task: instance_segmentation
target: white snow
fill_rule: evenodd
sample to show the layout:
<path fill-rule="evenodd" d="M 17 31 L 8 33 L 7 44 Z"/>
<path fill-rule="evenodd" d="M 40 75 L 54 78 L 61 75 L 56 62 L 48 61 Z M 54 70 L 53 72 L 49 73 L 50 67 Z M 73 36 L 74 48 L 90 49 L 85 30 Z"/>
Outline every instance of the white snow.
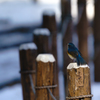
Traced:
<path fill-rule="evenodd" d="M 21 27 L 21 26 L 25 27 L 28 26 L 32 26 L 41 25 L 42 23 L 42 19 L 44 10 L 49 9 L 50 9 L 54 11 L 56 16 L 57 22 L 60 22 L 60 18 L 61 14 L 60 9 L 58 4 L 46 4 L 36 3 L 29 1 L 30 2 L 17 1 L 17 0 L 14 2 L 6 2 L 0 3 L 0 21 L 4 20 L 5 21 L 7 22 L 2 24 L 0 22 L 0 30 L 6 30 L 11 29 L 17 27 Z"/>
<path fill-rule="evenodd" d="M 35 49 L 36 51 L 37 47 L 35 43 L 26 43 L 21 45 L 20 44 L 19 50 L 26 50 L 31 49 L 31 50 Z"/>
<path fill-rule="evenodd" d="M 55 14 L 55 12 L 53 10 L 49 9 L 43 11 L 43 15 L 54 16 Z"/>
<path fill-rule="evenodd" d="M 22 93 L 22 91 L 21 84 L 17 84 L 15 85 L 10 87 L 6 87 L 1 90 L 0 91 L 0 100 L 23 100 Z"/>
<path fill-rule="evenodd" d="M 88 68 L 90 67 L 86 64 L 87 65 L 83 65 L 77 66 L 77 63 L 70 63 L 67 67 L 67 69 L 70 69 L 75 68 L 76 69 L 81 67 L 84 68 L 88 67 Z"/>
<path fill-rule="evenodd" d="M 0 53 L 0 84 L 2 84 L 10 81 L 17 78 L 20 78 L 19 69 L 20 71 L 19 62 L 19 55 L 18 48 L 10 48 L 12 49 L 1 50 Z M 0 100 L 2 100 L 1 98 Z"/>
<path fill-rule="evenodd" d="M 45 63 L 50 62 L 55 62 L 55 59 L 53 55 L 51 54 L 39 54 L 36 59 L 37 62 L 41 61 Z"/>
<path fill-rule="evenodd" d="M 50 35 L 50 31 L 46 28 L 38 28 L 34 30 L 33 33 L 33 34 L 38 35 L 45 35 L 49 36 Z"/>

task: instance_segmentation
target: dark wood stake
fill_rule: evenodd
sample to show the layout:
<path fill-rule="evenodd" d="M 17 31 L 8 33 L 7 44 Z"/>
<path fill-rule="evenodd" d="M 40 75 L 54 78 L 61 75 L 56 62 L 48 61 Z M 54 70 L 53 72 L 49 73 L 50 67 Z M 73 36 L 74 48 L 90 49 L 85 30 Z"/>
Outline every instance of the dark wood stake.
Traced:
<path fill-rule="evenodd" d="M 70 5 L 71 7 L 70 2 L 70 0 L 61 0 L 61 12 L 62 16 L 61 14 L 62 21 L 62 25 L 63 23 L 66 19 L 66 17 L 70 16 L 71 11 L 70 7 L 71 9 Z"/>
<path fill-rule="evenodd" d="M 34 37 L 33 42 L 37 45 L 38 49 L 37 52 L 38 50 L 38 54 L 41 53 L 50 53 L 50 43 L 49 45 L 50 31 L 46 28 L 37 28 L 39 29 L 35 29 L 33 32 L 33 39 Z"/>
<path fill-rule="evenodd" d="M 100 56 L 100 12 L 99 14 L 100 8 L 100 0 L 95 0 L 95 10 L 94 23 L 94 58 L 95 72 L 95 80 L 96 82 L 100 82 L 100 66 L 99 68 L 100 64 L 100 60 L 99 62 Z"/>
<path fill-rule="evenodd" d="M 64 63 L 63 67 L 64 66 L 63 70 L 64 74 L 65 88 L 66 91 L 67 86 L 66 82 L 67 84 L 67 76 L 66 78 L 67 75 L 66 68 L 71 61 L 72 60 L 68 57 L 67 52 L 67 44 L 72 41 L 72 20 L 71 19 L 69 20 L 68 21 L 65 33 L 63 37 L 63 62 L 64 60 L 63 65 Z"/>
<path fill-rule="evenodd" d="M 58 31 L 57 30 L 57 29 L 55 16 L 55 12 L 51 10 L 47 10 L 43 12 L 43 23 L 42 27 L 44 28 L 48 28 L 50 31 L 52 35 L 53 33 Z"/>
<path fill-rule="evenodd" d="M 88 66 L 88 65 L 77 66 L 77 63 L 70 63 L 67 68 L 67 77 L 68 87 L 67 91 L 68 93 L 67 100 L 71 100 L 69 99 L 73 100 L 91 100 L 91 97 L 94 95 L 91 95 L 91 88 L 90 83 L 91 85 L 90 78 L 90 70 Z M 73 98 L 75 99 L 70 99 Z M 76 96 L 76 99 L 75 98 Z"/>
<path fill-rule="evenodd" d="M 36 91 L 37 99 L 35 100 L 54 100 L 50 94 L 48 90 L 47 88 L 48 88 L 51 87 L 50 90 L 54 97 L 56 98 L 58 96 L 57 94 L 56 87 L 57 89 L 56 84 L 57 86 L 56 77 L 57 79 L 56 73 L 55 58 L 54 59 L 53 55 L 49 54 L 39 54 L 36 59 L 37 63 L 37 67 L 36 80 Z M 48 87 L 46 88 L 43 87 Z"/>
<path fill-rule="evenodd" d="M 88 63 L 88 20 L 87 20 L 87 16 L 86 16 L 86 4 L 85 4 L 86 3 L 85 0 L 84 0 L 84 2 L 79 3 L 79 6 L 82 6 L 83 7 L 81 10 L 79 9 L 81 14 L 82 13 L 81 15 L 79 14 L 79 22 L 77 26 L 78 39 L 79 39 L 78 46 L 79 46 L 79 49 L 81 52 L 82 53 L 83 57 L 86 61 Z M 79 7 L 80 8 L 80 7 Z"/>
<path fill-rule="evenodd" d="M 34 71 L 36 71 L 36 66 L 35 61 L 37 54 L 37 48 L 35 44 L 33 43 L 28 43 L 26 44 L 22 44 L 19 49 L 20 59 L 20 68 L 21 72 L 20 70 L 21 74 L 21 79 L 23 94 L 23 100 L 35 100 L 35 94 L 33 93 L 31 84 L 29 75 L 33 76 L 32 77 L 32 79 L 35 87 L 35 81 L 36 83 L 35 79 L 35 75 Z"/>

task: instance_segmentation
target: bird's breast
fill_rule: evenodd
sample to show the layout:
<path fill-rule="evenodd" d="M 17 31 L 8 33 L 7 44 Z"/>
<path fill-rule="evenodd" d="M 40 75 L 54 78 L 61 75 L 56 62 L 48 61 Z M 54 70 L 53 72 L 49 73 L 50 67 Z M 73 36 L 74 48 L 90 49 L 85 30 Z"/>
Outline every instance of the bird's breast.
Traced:
<path fill-rule="evenodd" d="M 68 54 L 68 50 L 67 52 L 68 56 L 72 59 L 77 59 L 74 57 L 69 53 Z"/>

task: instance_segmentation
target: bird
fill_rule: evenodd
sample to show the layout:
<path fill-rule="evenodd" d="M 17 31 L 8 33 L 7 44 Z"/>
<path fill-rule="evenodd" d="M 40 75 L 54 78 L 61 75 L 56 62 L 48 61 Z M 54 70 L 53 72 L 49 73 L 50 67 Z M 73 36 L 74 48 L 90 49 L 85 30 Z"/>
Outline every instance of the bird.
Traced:
<path fill-rule="evenodd" d="M 86 65 L 87 64 L 85 60 L 83 59 L 82 55 L 78 49 L 77 49 L 73 43 L 68 43 L 67 46 L 67 53 L 69 57 L 73 60 L 76 60 L 78 66 L 82 65 Z"/>

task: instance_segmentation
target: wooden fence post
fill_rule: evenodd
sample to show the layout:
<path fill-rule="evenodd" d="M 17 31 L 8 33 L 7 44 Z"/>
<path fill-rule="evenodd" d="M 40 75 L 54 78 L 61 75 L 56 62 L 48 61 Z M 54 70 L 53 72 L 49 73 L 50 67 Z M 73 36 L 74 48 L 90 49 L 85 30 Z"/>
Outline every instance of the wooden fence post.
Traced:
<path fill-rule="evenodd" d="M 49 39 L 50 35 L 50 31 L 46 28 L 38 28 L 34 30 L 33 33 L 33 39 L 34 37 L 33 42 L 37 45 L 38 49 L 37 52 L 38 50 L 38 54 L 41 53 L 49 53 L 50 51 Z"/>
<path fill-rule="evenodd" d="M 89 59 L 88 56 L 88 22 L 86 12 L 86 0 L 78 0 L 78 4 L 79 18 L 78 17 L 79 21 L 77 26 L 77 30 L 79 42 L 78 43 L 79 49 L 81 52 L 83 56 L 83 58 L 86 60 L 87 64 Z"/>
<path fill-rule="evenodd" d="M 52 35 L 54 32 L 57 32 L 57 27 L 56 23 L 55 12 L 51 10 L 45 10 L 43 13 L 43 23 L 42 27 L 44 28 L 48 28 Z"/>
<path fill-rule="evenodd" d="M 56 72 L 55 59 L 52 54 L 39 54 L 36 59 L 37 63 L 36 80 L 36 91 L 37 99 L 35 100 L 56 100 L 57 95 L 58 97 L 56 89 L 57 87 L 57 81 L 56 81 L 57 79 Z"/>
<path fill-rule="evenodd" d="M 100 11 L 99 13 L 100 9 L 100 0 L 95 0 L 95 10 L 94 23 L 94 35 L 93 33 L 94 37 L 94 58 L 95 72 L 95 81 L 100 82 L 100 66 L 99 68 L 100 64 Z"/>
<path fill-rule="evenodd" d="M 56 60 L 57 61 L 58 61 L 57 58 L 57 28 L 55 15 L 54 11 L 50 10 L 47 10 L 43 12 L 43 23 L 42 27 L 44 28 L 48 28 L 51 34 L 51 43 L 52 41 L 51 46 L 51 52 L 54 56 Z"/>
<path fill-rule="evenodd" d="M 35 64 L 37 53 L 37 48 L 35 44 L 33 43 L 25 43 L 27 44 L 22 44 L 19 49 L 20 59 L 20 68 L 21 72 L 20 70 L 21 75 L 21 79 L 23 94 L 23 100 L 35 100 L 35 94 L 33 92 L 31 84 L 31 82 L 32 80 L 34 84 L 34 86 L 36 81 L 35 80 L 36 74 L 35 76 L 36 68 L 36 64 Z M 31 76 L 31 79 L 30 78 Z"/>
<path fill-rule="evenodd" d="M 63 25 L 63 23 L 66 19 L 66 17 L 70 16 L 71 11 L 71 7 L 70 2 L 72 1 L 68 0 L 61 0 L 61 13 L 62 23 Z"/>
<path fill-rule="evenodd" d="M 68 89 L 67 88 L 68 96 L 66 98 L 67 100 L 71 100 L 69 99 L 74 100 L 91 100 L 91 97 L 94 95 L 91 95 L 91 88 L 90 84 L 91 86 L 90 77 L 90 69 L 88 65 L 85 65 L 77 66 L 77 63 L 70 63 L 67 68 L 67 75 Z"/>
<path fill-rule="evenodd" d="M 72 41 L 72 19 L 69 19 L 67 25 L 65 33 L 63 37 L 63 67 L 64 65 L 63 70 L 64 74 L 65 88 L 66 91 L 67 86 L 66 82 L 67 84 L 67 75 L 66 66 L 68 66 L 68 65 L 71 61 L 72 60 L 68 57 L 67 50 L 67 44 Z"/>
<path fill-rule="evenodd" d="M 58 64 L 57 53 L 57 27 L 56 23 L 55 12 L 51 10 L 47 10 L 43 12 L 43 23 L 42 27 L 44 28 L 48 28 L 50 30 L 51 36 L 50 35 L 51 43 L 51 52 L 54 56 L 56 60 L 57 70 L 57 76 L 59 72 Z M 58 90 L 58 96 L 59 94 L 59 88 Z M 58 85 L 57 89 L 59 87 Z M 58 82 L 58 80 L 56 81 Z M 58 78 L 57 77 L 57 79 L 58 79 Z M 57 83 L 57 84 L 58 84 L 59 83 Z"/>

